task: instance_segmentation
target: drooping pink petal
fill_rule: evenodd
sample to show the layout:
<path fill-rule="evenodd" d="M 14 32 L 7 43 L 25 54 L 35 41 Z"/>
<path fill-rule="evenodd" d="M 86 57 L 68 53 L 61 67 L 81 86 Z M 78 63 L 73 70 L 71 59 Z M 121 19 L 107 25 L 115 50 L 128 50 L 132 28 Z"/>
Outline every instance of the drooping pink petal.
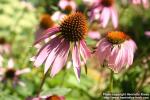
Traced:
<path fill-rule="evenodd" d="M 112 47 L 110 43 L 109 42 L 108 43 L 106 39 L 102 39 L 100 42 L 96 51 L 96 54 L 99 60 L 100 64 L 104 64 L 104 60 L 107 60 L 107 56 L 109 56 L 111 51 L 111 47 Z"/>
<path fill-rule="evenodd" d="M 44 75 L 46 73 L 54 61 L 57 55 L 57 51 L 59 48 L 62 42 L 61 43 L 62 39 L 58 37 L 56 37 L 56 42 L 52 42 L 54 43 L 50 44 L 51 46 L 51 50 L 46 60 L 45 64 L 44 68 L 45 66 L 44 71 Z"/>
<path fill-rule="evenodd" d="M 120 72 L 123 67 L 123 66 L 127 65 L 124 63 L 126 58 L 124 50 L 124 47 L 121 47 L 124 45 L 122 45 L 118 48 L 119 50 L 118 51 L 118 55 L 116 56 L 115 63 L 115 70 L 116 72 Z"/>
<path fill-rule="evenodd" d="M 51 51 L 56 47 L 56 43 L 57 44 L 61 41 L 57 38 L 59 37 L 56 37 L 50 41 L 41 48 L 38 53 L 35 60 L 34 65 L 37 67 L 41 66 L 41 65 L 45 60 L 48 56 Z"/>
<path fill-rule="evenodd" d="M 110 10 L 110 8 L 104 7 L 101 14 L 100 19 L 100 21 L 103 21 L 101 23 L 103 28 L 105 28 L 108 23 L 108 22 L 110 18 L 110 13 L 111 15 Z"/>
<path fill-rule="evenodd" d="M 58 27 L 52 27 L 54 28 L 50 28 L 44 31 L 39 39 L 36 40 L 34 44 L 35 45 L 40 42 L 49 37 L 59 32 L 60 32 L 60 28 Z"/>
<path fill-rule="evenodd" d="M 31 72 L 31 69 L 29 68 L 24 68 L 26 69 L 18 70 L 17 70 L 15 74 L 17 75 L 21 75 L 22 74 Z"/>
<path fill-rule="evenodd" d="M 90 57 L 91 53 L 91 52 L 87 46 L 86 45 L 85 41 L 83 40 L 81 40 L 80 43 L 80 52 L 82 57 L 84 61 L 85 64 L 86 62 L 86 60 Z"/>
<path fill-rule="evenodd" d="M 111 14 L 112 18 L 111 16 L 112 20 L 112 23 L 115 29 L 116 28 L 118 27 L 118 16 L 117 12 L 115 8 L 111 7 Z"/>
<path fill-rule="evenodd" d="M 116 46 L 114 47 L 113 48 L 109 57 L 108 64 L 109 67 L 116 73 L 118 73 L 116 69 L 116 65 L 115 64 L 116 58 L 118 55 L 119 48 Z"/>
<path fill-rule="evenodd" d="M 58 54 L 53 64 L 53 66 L 51 70 L 51 76 L 54 77 L 62 68 L 65 64 L 67 60 L 69 51 L 69 46 L 70 48 L 69 42 L 64 40 L 62 44 L 61 43 L 62 46 L 58 52 Z"/>
<path fill-rule="evenodd" d="M 80 56 L 78 48 L 78 44 L 75 43 L 72 51 L 72 58 L 74 70 L 76 76 L 78 81 L 80 81 L 80 71 L 81 67 L 80 69 L 81 65 L 80 67 L 81 63 Z"/>
<path fill-rule="evenodd" d="M 132 65 L 133 61 L 133 55 L 134 57 L 133 53 L 134 55 L 132 48 L 128 48 L 127 53 L 128 53 L 127 64 L 127 65 L 131 66 L 129 65 Z M 127 48 L 127 47 L 126 46 L 126 48 Z"/>

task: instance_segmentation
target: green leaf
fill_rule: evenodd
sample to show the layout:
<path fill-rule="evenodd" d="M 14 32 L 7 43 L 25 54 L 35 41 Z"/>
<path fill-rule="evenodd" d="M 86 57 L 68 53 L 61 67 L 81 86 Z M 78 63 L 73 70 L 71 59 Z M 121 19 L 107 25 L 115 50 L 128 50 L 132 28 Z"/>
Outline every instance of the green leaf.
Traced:
<path fill-rule="evenodd" d="M 52 89 L 41 92 L 40 96 L 45 96 L 58 95 L 62 95 L 62 96 L 67 94 L 72 90 L 70 88 L 56 87 L 57 88 L 52 88 Z"/>

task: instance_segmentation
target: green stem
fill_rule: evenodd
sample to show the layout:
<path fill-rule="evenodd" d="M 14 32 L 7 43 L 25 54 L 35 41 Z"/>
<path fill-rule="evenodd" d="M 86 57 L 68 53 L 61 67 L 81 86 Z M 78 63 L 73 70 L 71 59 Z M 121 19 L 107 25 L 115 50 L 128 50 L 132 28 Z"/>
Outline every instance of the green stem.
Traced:
<path fill-rule="evenodd" d="M 111 69 L 110 80 L 110 92 L 114 91 L 113 90 L 113 71 Z"/>
<path fill-rule="evenodd" d="M 42 79 L 40 86 L 37 92 L 37 96 L 39 96 L 40 93 L 44 84 L 48 73 L 48 74 L 49 70 L 44 75 Z M 50 69 L 50 68 L 49 68 Z"/>

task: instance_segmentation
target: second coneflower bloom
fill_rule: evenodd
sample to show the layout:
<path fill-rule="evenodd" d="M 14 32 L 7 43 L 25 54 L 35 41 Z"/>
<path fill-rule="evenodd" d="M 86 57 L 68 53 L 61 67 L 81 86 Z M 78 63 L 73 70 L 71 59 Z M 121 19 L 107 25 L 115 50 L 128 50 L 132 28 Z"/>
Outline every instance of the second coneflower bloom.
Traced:
<path fill-rule="evenodd" d="M 129 36 L 122 32 L 116 31 L 111 32 L 107 33 L 105 37 L 102 39 L 98 45 L 98 47 L 96 51 L 96 54 L 98 57 L 101 65 L 105 65 L 109 67 L 116 73 L 120 72 L 123 68 L 124 67 L 128 68 L 133 62 L 134 54 L 134 53 L 136 49 L 137 48 L 135 43 Z"/>
<path fill-rule="evenodd" d="M 41 37 L 41 36 L 46 29 L 56 26 L 55 25 L 53 21 L 51 18 L 52 17 L 48 14 L 43 14 L 40 19 L 39 25 L 36 30 L 35 35 L 35 40 L 36 40 Z"/>
<path fill-rule="evenodd" d="M 79 79 L 80 75 L 81 60 L 80 55 L 81 55 L 84 62 L 85 64 L 87 59 L 90 55 L 90 51 L 87 47 L 84 39 L 87 34 L 87 24 L 85 16 L 81 13 L 77 12 L 75 13 L 73 13 L 64 18 L 65 19 L 61 22 L 60 26 L 47 29 L 43 35 L 34 43 L 37 44 L 44 40 L 45 39 L 50 37 L 54 35 L 57 35 L 48 42 L 41 48 L 36 56 L 35 55 L 35 60 L 34 65 L 38 67 L 42 65 L 42 63 L 45 63 L 44 73 L 46 73 L 49 69 L 51 66 L 51 74 L 52 78 L 54 76 L 62 69 L 66 62 L 68 57 L 69 51 L 71 49 L 71 45 L 73 45 L 72 52 L 72 59 L 75 73 L 78 79 Z"/>
<path fill-rule="evenodd" d="M 115 29 L 116 28 L 118 27 L 118 14 L 116 8 L 114 6 L 115 0 L 94 0 L 94 1 L 93 5 L 89 14 L 90 14 L 90 18 L 92 22 L 93 20 L 97 19 L 95 20 L 99 19 L 102 26 L 104 28 L 106 27 L 111 17 L 112 21 L 112 23 Z"/>

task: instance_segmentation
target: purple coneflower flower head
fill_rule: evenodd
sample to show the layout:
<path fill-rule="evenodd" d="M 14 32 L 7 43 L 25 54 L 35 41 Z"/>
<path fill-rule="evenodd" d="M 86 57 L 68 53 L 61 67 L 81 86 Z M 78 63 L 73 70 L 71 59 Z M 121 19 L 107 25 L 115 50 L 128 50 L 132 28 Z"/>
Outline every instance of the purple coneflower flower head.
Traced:
<path fill-rule="evenodd" d="M 55 26 L 55 25 L 52 19 L 51 20 L 51 16 L 48 14 L 43 14 L 40 19 L 40 21 L 39 25 L 36 30 L 35 35 L 35 40 L 36 40 L 41 37 L 42 34 L 45 34 L 43 32 L 47 29 Z"/>
<path fill-rule="evenodd" d="M 101 65 L 105 65 L 109 67 L 115 72 L 117 73 L 121 71 L 123 68 L 124 67 L 128 68 L 133 62 L 134 54 L 134 53 L 136 49 L 137 48 L 135 43 L 129 36 L 122 32 L 116 31 L 112 31 L 114 32 L 110 32 L 103 38 L 102 39 L 98 45 L 98 47 L 96 51 L 96 54 L 99 59 Z"/>
<path fill-rule="evenodd" d="M 112 21 L 112 23 L 115 29 L 116 27 L 117 29 L 118 23 L 118 15 L 116 10 L 114 6 L 114 4 L 115 0 L 94 0 L 95 3 L 94 3 L 90 13 L 89 12 L 91 21 L 95 20 L 96 18 L 96 20 L 99 19 L 102 26 L 104 28 L 106 27 L 111 17 Z"/>
<path fill-rule="evenodd" d="M 11 47 L 10 43 L 8 43 L 4 37 L 0 37 L 0 54 L 5 54 L 3 53 L 8 54 L 11 52 Z"/>
<path fill-rule="evenodd" d="M 144 4 L 143 5 L 144 8 L 149 8 L 149 1 L 147 0 L 132 0 L 132 3 L 136 5 Z"/>
<path fill-rule="evenodd" d="M 56 35 L 57 36 L 53 38 L 40 49 L 38 53 L 35 57 L 35 60 L 34 65 L 37 67 L 41 66 L 44 62 L 45 64 L 44 73 L 46 73 L 50 68 L 51 65 L 51 74 L 50 74 L 52 77 L 56 75 L 63 67 L 67 61 L 69 50 L 72 49 L 72 58 L 75 74 L 76 75 L 78 80 L 79 80 L 80 74 L 81 61 L 80 54 L 85 64 L 86 62 L 86 61 L 90 55 L 90 51 L 87 47 L 84 39 L 87 34 L 87 24 L 85 16 L 82 13 L 76 12 L 74 13 L 73 13 L 64 18 L 65 19 L 61 22 L 60 26 L 47 29 L 43 35 L 34 43 L 37 44 L 46 39 L 54 35 Z M 73 48 L 71 48 L 71 46 L 72 44 Z"/>
<path fill-rule="evenodd" d="M 75 11 L 77 7 L 76 2 L 73 0 L 60 0 L 58 5 L 62 10 L 66 10 L 73 11 L 71 10 Z"/>
<path fill-rule="evenodd" d="M 13 59 L 10 59 L 8 62 L 8 63 L 7 67 L 8 66 L 7 68 L 1 67 L 0 68 L 0 81 L 5 82 L 7 82 L 7 80 L 12 80 L 12 82 L 14 86 L 18 84 L 22 85 L 23 87 L 24 85 L 24 83 L 23 82 L 19 80 L 19 76 L 26 73 L 30 72 L 30 70 L 31 69 L 27 68 L 20 70 L 14 68 L 14 63 Z"/>

